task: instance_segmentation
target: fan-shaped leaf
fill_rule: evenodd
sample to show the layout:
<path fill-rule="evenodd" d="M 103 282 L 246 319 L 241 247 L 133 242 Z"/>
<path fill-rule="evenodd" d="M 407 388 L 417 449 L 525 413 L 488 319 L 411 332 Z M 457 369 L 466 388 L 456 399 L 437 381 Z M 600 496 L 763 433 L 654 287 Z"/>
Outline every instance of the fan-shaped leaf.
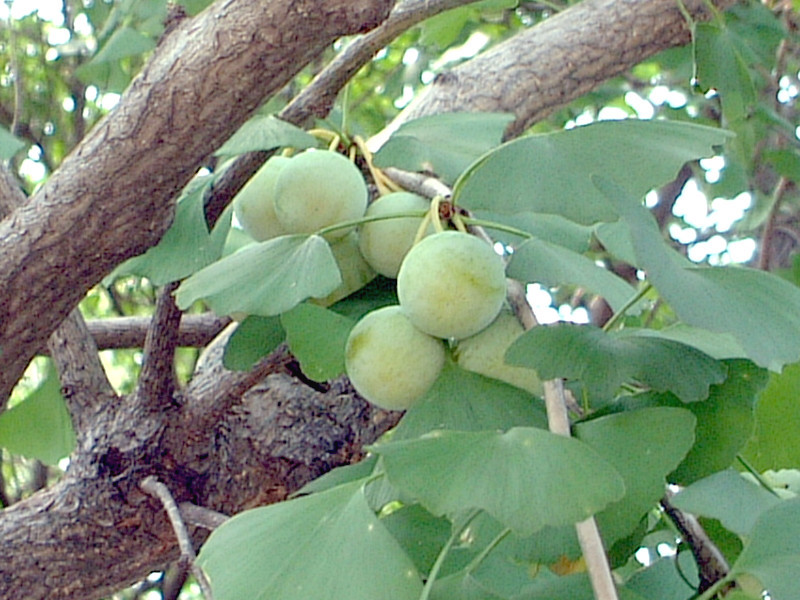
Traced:
<path fill-rule="evenodd" d="M 678 171 L 687 161 L 713 154 L 713 146 L 722 144 L 729 135 L 722 130 L 678 122 L 625 120 L 602 122 L 548 134 L 528 136 L 506 143 L 471 166 L 455 184 L 454 199 L 460 205 L 472 210 L 485 210 L 502 213 L 534 212 L 559 214 L 579 223 L 590 224 L 599 221 L 615 221 L 618 215 L 617 208 L 595 188 L 591 178 L 596 172 L 625 183 L 629 194 L 638 200 L 652 188 L 672 180 Z"/>
<path fill-rule="evenodd" d="M 514 365 L 535 369 L 542 379 L 562 378 L 580 380 L 592 396 L 607 400 L 623 382 L 641 383 L 661 391 L 670 391 L 687 403 L 707 398 L 710 384 L 724 381 L 726 371 L 723 365 L 698 350 L 671 340 L 635 335 L 635 330 L 628 329 L 618 333 L 608 333 L 596 328 L 567 324 L 536 327 L 528 331 L 515 341 L 506 353 L 506 361 Z"/>
<path fill-rule="evenodd" d="M 341 279 L 337 265 L 327 242 L 320 236 L 292 235 L 279 237 L 265 242 L 253 244 L 205 268 L 184 281 L 175 293 L 179 308 L 186 309 L 197 300 L 204 299 L 217 314 L 225 315 L 237 312 L 253 315 L 270 316 L 283 313 L 309 297 L 324 297 L 339 285 Z"/>
<path fill-rule="evenodd" d="M 274 600 L 342 600 L 373 600 L 380 598 L 416 600 L 423 586 L 412 562 L 367 506 L 361 483 L 357 482 L 316 494 L 244 512 L 234 517 L 214 531 L 201 550 L 197 563 L 207 572 L 216 600 Z"/>
<path fill-rule="evenodd" d="M 514 428 L 506 433 L 438 431 L 418 439 L 377 445 L 371 449 L 382 456 L 387 475 L 393 484 L 417 498 L 433 515 L 454 514 L 471 509 L 482 509 L 520 534 L 531 534 L 547 525 L 559 525 L 577 522 L 597 512 L 624 495 L 624 483 L 617 471 L 593 450 L 578 440 L 561 436 L 536 428 Z"/>

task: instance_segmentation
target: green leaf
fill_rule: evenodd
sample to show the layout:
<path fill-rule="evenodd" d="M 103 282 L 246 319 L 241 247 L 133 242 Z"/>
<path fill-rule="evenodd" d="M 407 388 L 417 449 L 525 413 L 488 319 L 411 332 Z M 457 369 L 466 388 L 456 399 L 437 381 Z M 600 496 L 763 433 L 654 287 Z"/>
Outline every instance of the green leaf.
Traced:
<path fill-rule="evenodd" d="M 672 504 L 677 508 L 698 516 L 718 519 L 729 530 L 742 536 L 748 536 L 760 514 L 782 501 L 778 497 L 766 490 L 748 481 L 740 474 L 732 469 L 727 469 L 693 483 L 673 497 Z"/>
<path fill-rule="evenodd" d="M 105 63 L 114 62 L 126 57 L 139 55 L 155 48 L 156 44 L 152 38 L 130 27 L 119 27 L 114 32 L 104 45 L 86 66 L 90 66 Z"/>
<path fill-rule="evenodd" d="M 127 275 L 136 275 L 147 277 L 156 285 L 162 285 L 185 278 L 219 259 L 222 254 L 230 228 L 232 211 L 230 207 L 224 211 L 211 232 L 209 232 L 204 212 L 204 195 L 214 177 L 197 177 L 185 188 L 177 205 L 174 221 L 158 244 L 144 253 L 121 264 L 106 280 L 107 284 L 119 277 Z"/>
<path fill-rule="evenodd" d="M 401 125 L 375 155 L 374 160 L 375 165 L 382 168 L 392 166 L 411 171 L 432 171 L 450 184 L 474 161 L 487 151 L 501 142 L 504 130 L 514 115 L 495 113 L 446 113 L 416 119 Z"/>
<path fill-rule="evenodd" d="M 178 306 L 184 310 L 197 300 L 204 299 L 217 314 L 226 315 L 239 312 L 249 315 L 271 316 L 283 313 L 309 297 L 324 297 L 339 285 L 341 279 L 335 260 L 328 244 L 322 237 L 315 235 L 289 235 L 251 245 L 208 266 L 184 281 L 175 293 Z"/>
<path fill-rule="evenodd" d="M 746 574 L 754 576 L 766 587 L 772 600 L 794 600 L 800 596 L 800 497 L 790 500 L 786 500 L 762 513 L 752 529 L 750 539 L 730 571 L 736 577 Z"/>
<path fill-rule="evenodd" d="M 662 121 L 623 120 L 600 122 L 563 131 L 524 137 L 504 144 L 472 165 L 456 182 L 453 194 L 454 202 L 468 209 L 510 214 L 531 212 L 557 214 L 579 223 L 590 224 L 600 221 L 615 221 L 619 210 L 596 189 L 592 181 L 592 174 L 601 173 L 618 181 L 625 181 L 628 192 L 637 201 L 651 189 L 671 180 L 686 161 L 714 154 L 713 146 L 722 144 L 729 135 L 724 131 L 685 123 Z"/>
<path fill-rule="evenodd" d="M 665 244 L 652 214 L 621 187 L 605 177 L 595 176 L 594 180 L 598 187 L 616 208 L 627 226 L 636 257 L 636 266 L 646 271 L 648 278 L 682 321 L 690 325 L 716 332 L 732 334 L 745 350 L 748 357 L 759 365 L 775 370 L 800 358 L 800 289 L 770 273 L 739 267 L 711 268 L 692 266 Z M 769 314 L 769 319 L 754 319 L 753 315 Z"/>
<path fill-rule="evenodd" d="M 493 229 L 493 223 L 503 224 L 526 232 L 542 241 L 557 245 L 577 253 L 583 253 L 589 250 L 593 230 L 590 226 L 581 225 L 555 214 L 531 213 L 502 214 L 485 211 L 475 211 L 475 216 L 479 218 L 486 229 Z M 501 230 L 492 231 L 494 238 L 512 245 L 518 242 L 519 238 Z"/>
<path fill-rule="evenodd" d="M 281 322 L 286 334 L 290 349 L 300 363 L 303 373 L 313 381 L 325 381 L 332 379 L 345 372 L 344 359 L 346 341 L 355 321 L 340 315 L 333 311 L 313 304 L 304 303 L 295 307 L 281 316 Z"/>
<path fill-rule="evenodd" d="M 748 70 L 748 63 L 742 55 L 739 42 L 728 28 L 722 27 L 717 23 L 696 23 L 694 30 L 694 41 L 698 83 L 706 90 L 713 88 L 719 92 L 726 117 L 730 120 L 738 119 L 745 115 L 746 109 L 756 101 L 756 91 Z"/>
<path fill-rule="evenodd" d="M 44 381 L 23 401 L 0 415 L 0 445 L 12 453 L 39 460 L 49 465 L 57 465 L 58 461 L 71 453 L 75 446 L 76 439 L 69 414 L 62 395 L 58 375 L 52 361 L 48 360 Z"/>
<path fill-rule="evenodd" d="M 685 485 L 730 467 L 752 433 L 754 407 L 758 395 L 767 382 L 767 372 L 747 360 L 725 360 L 729 375 L 723 383 L 711 387 L 708 399 L 702 402 L 683 404 L 669 394 L 646 394 L 623 400 L 640 406 L 684 406 L 697 417 L 696 442 L 682 463 L 670 477 L 671 482 Z"/>
<path fill-rule="evenodd" d="M 362 483 L 356 482 L 320 493 L 240 513 L 215 530 L 203 546 L 197 561 L 208 575 L 216 600 L 239 600 L 243 599 L 320 600 L 374 600 L 379 597 L 400 600 L 417 600 L 423 587 L 413 563 L 369 508 L 364 498 Z"/>
<path fill-rule="evenodd" d="M 660 558 L 645 568 L 641 569 L 632 575 L 625 585 L 626 589 L 641 594 L 642 598 L 649 600 L 686 600 L 696 595 L 696 587 L 697 583 L 696 568 L 689 552 L 682 552 L 676 556 Z M 686 579 L 690 579 L 692 585 L 691 587 Z"/>
<path fill-rule="evenodd" d="M 517 426 L 547 427 L 547 420 L 541 400 L 518 388 L 462 369 L 448 362 L 432 387 L 425 396 L 410 407 L 392 434 L 394 440 L 415 438 L 436 429 L 444 429 L 465 431 L 504 430 Z"/>
<path fill-rule="evenodd" d="M 724 380 L 725 370 L 719 362 L 691 347 L 669 340 L 646 336 L 637 336 L 635 328 L 609 333 L 593 327 L 562 323 L 548 326 L 535 327 L 518 338 L 506 352 L 506 362 L 515 365 L 535 369 L 542 380 L 561 378 L 577 380 L 584 384 L 591 397 L 608 400 L 622 383 L 640 383 L 660 391 L 671 391 L 686 403 L 706 399 L 710 385 Z"/>
<path fill-rule="evenodd" d="M 522 281 L 535 281 L 547 286 L 570 284 L 580 285 L 605 298 L 614 310 L 619 310 L 637 293 L 632 286 L 612 272 L 598 265 L 589 258 L 556 244 L 537 239 L 530 239 L 515 249 L 507 271 L 509 276 Z"/>
<path fill-rule="evenodd" d="M 643 329 L 638 331 L 636 335 L 645 336 L 650 335 L 664 339 L 672 340 L 695 348 L 717 360 L 733 358 L 746 358 L 746 354 L 741 346 L 732 335 L 712 332 L 705 329 L 690 326 L 683 323 L 678 323 L 662 329 L 656 330 Z"/>
<path fill-rule="evenodd" d="M 9 130 L 2 126 L 0 126 L 0 160 L 9 160 L 18 152 L 25 147 L 27 143 L 13 135 Z"/>
<path fill-rule="evenodd" d="M 800 405 L 798 401 L 798 390 L 800 390 L 800 362 L 786 367 L 781 374 L 771 373 L 768 385 L 760 395 L 755 410 L 755 432 L 742 454 L 761 472 L 768 469 L 795 468 L 800 464 L 800 438 L 797 434 L 800 429 Z"/>
<path fill-rule="evenodd" d="M 625 496 L 596 515 L 605 542 L 608 547 L 633 531 L 644 515 L 654 507 L 663 495 L 667 477 L 682 461 L 693 445 L 696 420 L 689 410 L 665 407 L 628 411 L 591 420 L 575 425 L 575 436 L 593 448 L 622 475 L 625 485 Z"/>
<path fill-rule="evenodd" d="M 351 483 L 358 480 L 364 480 L 373 474 L 377 461 L 377 456 L 370 455 L 366 458 L 356 463 L 344 465 L 334 468 L 306 484 L 299 490 L 292 495 L 296 497 L 302 496 L 315 493 L 323 492 L 338 486 Z"/>
<path fill-rule="evenodd" d="M 505 433 L 486 431 L 472 432 L 436 431 L 421 438 L 376 445 L 370 449 L 381 455 L 387 476 L 393 484 L 417 498 L 433 515 L 454 515 L 470 509 L 482 509 L 510 528 L 524 535 L 533 533 L 547 525 L 563 525 L 583 520 L 623 496 L 624 490 L 622 478 L 610 464 L 582 442 L 535 428 L 514 428 Z"/>
<path fill-rule="evenodd" d="M 418 504 L 405 505 L 381 520 L 387 529 L 400 544 L 411 558 L 419 571 L 425 573 L 429 572 L 444 545 L 451 535 L 452 525 L 450 521 L 444 518 L 434 516 Z"/>
<path fill-rule="evenodd" d="M 286 338 L 279 316 L 266 317 L 251 315 L 239 324 L 227 342 L 223 356 L 223 365 L 229 370 L 250 370 L 254 363 L 274 350 Z"/>
<path fill-rule="evenodd" d="M 218 156 L 236 155 L 254 151 L 269 150 L 281 147 L 290 147 L 298 149 L 304 149 L 316 146 L 316 138 L 297 127 L 272 115 L 256 115 L 243 124 L 238 131 L 221 146 L 214 154 Z"/>

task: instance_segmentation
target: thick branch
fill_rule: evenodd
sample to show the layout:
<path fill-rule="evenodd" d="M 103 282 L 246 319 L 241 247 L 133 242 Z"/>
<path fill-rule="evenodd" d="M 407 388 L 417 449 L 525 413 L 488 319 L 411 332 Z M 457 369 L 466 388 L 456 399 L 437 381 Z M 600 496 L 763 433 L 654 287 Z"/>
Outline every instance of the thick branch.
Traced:
<path fill-rule="evenodd" d="M 0 342 L 5 366 L 0 373 L 0 399 L 4 399 L 35 352 L 88 289 L 122 261 L 156 244 L 171 220 L 174 197 L 197 170 L 206 156 L 232 134 L 262 101 L 280 88 L 313 57 L 340 35 L 359 32 L 378 25 L 391 9 L 391 0 L 340 0 L 321 3 L 314 0 L 220 0 L 196 17 L 182 22 L 160 43 L 151 59 L 123 96 L 119 105 L 90 132 L 39 192 L 0 224 Z"/>
<path fill-rule="evenodd" d="M 104 403 L 115 400 L 117 396 L 106 376 L 98 355 L 98 349 L 79 310 L 75 308 L 50 337 L 48 348 L 58 370 L 64 396 L 68 406 L 73 425 L 78 432 L 84 428 Z"/>
<path fill-rule="evenodd" d="M 152 321 L 151 317 L 120 317 L 105 319 L 90 319 L 87 323 L 88 329 L 95 340 L 99 349 L 143 348 L 147 331 Z M 214 339 L 230 321 L 230 318 L 219 317 L 212 313 L 182 315 L 178 330 L 175 335 L 177 347 L 204 347 Z"/>
<path fill-rule="evenodd" d="M 136 390 L 136 396 L 143 405 L 157 411 L 161 407 L 168 407 L 173 400 L 175 389 L 174 366 L 174 355 L 177 344 L 177 333 L 181 319 L 181 312 L 175 304 L 172 293 L 177 287 L 177 283 L 172 282 L 159 291 L 155 312 L 145 338 L 143 364 Z"/>
<path fill-rule="evenodd" d="M 517 116 L 506 131 L 507 137 L 515 137 L 531 124 L 544 118 L 558 108 L 587 93 L 608 79 L 621 73 L 658 52 L 690 42 L 690 30 L 676 0 L 586 0 L 517 35 L 448 72 L 441 73 L 430 87 L 377 136 L 370 141 L 370 147 L 378 148 L 401 123 L 418 117 L 447 112 L 508 112 Z M 694 19 L 703 20 L 710 17 L 705 0 L 689 0 L 683 3 Z M 720 8 L 731 6 L 735 0 L 714 0 L 713 5 Z"/>

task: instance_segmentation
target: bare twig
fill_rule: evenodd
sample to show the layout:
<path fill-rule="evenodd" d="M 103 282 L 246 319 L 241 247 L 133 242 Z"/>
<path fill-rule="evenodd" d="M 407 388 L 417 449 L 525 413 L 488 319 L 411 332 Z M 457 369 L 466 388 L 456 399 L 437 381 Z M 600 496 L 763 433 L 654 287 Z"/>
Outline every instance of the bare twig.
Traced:
<path fill-rule="evenodd" d="M 411 172 L 392 167 L 384 169 L 384 173 L 392 180 L 405 189 L 425 197 L 432 198 L 437 195 L 447 197 L 452 193 L 451 189 L 441 181 L 433 176 Z"/>
<path fill-rule="evenodd" d="M 225 514 L 187 502 L 182 502 L 179 506 L 180 512 L 185 522 L 194 526 L 200 527 L 211 531 L 220 526 L 230 518 Z"/>
<path fill-rule="evenodd" d="M 174 282 L 165 286 L 160 290 L 156 305 L 155 313 L 145 339 L 143 363 L 137 387 L 137 396 L 150 406 L 156 409 L 169 404 L 172 400 L 175 389 L 174 366 L 174 353 L 177 346 L 177 333 L 181 317 L 181 312 L 176 305 L 172 293 L 178 284 Z"/>
<path fill-rule="evenodd" d="M 147 493 L 160 501 L 166 512 L 175 533 L 181 552 L 180 561 L 185 565 L 190 565 L 191 571 L 195 577 L 206 599 L 213 600 L 213 595 L 208 581 L 202 570 L 196 566 L 196 555 L 187 529 L 177 505 L 168 487 L 160 482 L 153 476 L 147 476 L 140 484 L 140 488 Z"/>
<path fill-rule="evenodd" d="M 765 271 L 770 269 L 771 265 L 770 257 L 771 259 L 772 246 L 777 219 L 780 211 L 781 205 L 787 190 L 790 186 L 790 182 L 787 178 L 782 176 L 778 182 L 773 193 L 772 204 L 764 229 L 762 233 L 761 240 L 758 263 L 758 268 Z"/>
<path fill-rule="evenodd" d="M 152 321 L 152 317 L 123 317 L 104 319 L 87 319 L 87 325 L 90 332 L 95 339 L 99 349 L 143 348 L 147 331 Z M 218 316 L 212 313 L 192 315 L 183 314 L 176 335 L 176 346 L 181 347 L 203 347 L 211 341 L 231 322 L 230 318 Z"/>
<path fill-rule="evenodd" d="M 695 517 L 676 508 L 671 504 L 672 492 L 668 491 L 662 499 L 661 504 L 665 512 L 670 518 L 691 550 L 698 567 L 700 583 L 698 591 L 702 593 L 720 580 L 727 576 L 730 568 L 723 554 L 711 540 L 699 522 Z"/>

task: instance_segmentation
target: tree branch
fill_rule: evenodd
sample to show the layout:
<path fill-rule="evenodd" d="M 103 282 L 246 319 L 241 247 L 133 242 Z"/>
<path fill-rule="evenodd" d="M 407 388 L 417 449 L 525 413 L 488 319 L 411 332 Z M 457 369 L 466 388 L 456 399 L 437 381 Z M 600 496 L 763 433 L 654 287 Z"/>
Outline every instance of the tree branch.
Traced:
<path fill-rule="evenodd" d="M 168 407 L 172 403 L 175 390 L 174 363 L 174 355 L 177 344 L 177 333 L 181 319 L 181 312 L 176 305 L 172 293 L 179 285 L 173 282 L 164 286 L 159 292 L 153 317 L 145 339 L 142 369 L 137 384 L 135 395 L 143 407 L 155 410 Z"/>
<path fill-rule="evenodd" d="M 78 431 L 82 431 L 100 408 L 106 403 L 117 399 L 117 395 L 109 382 L 98 356 L 98 349 L 79 310 L 75 308 L 51 336 L 48 342 L 48 348 L 58 371 L 64 397 L 69 410 L 74 428 Z"/>
<path fill-rule="evenodd" d="M 140 483 L 140 487 L 146 492 L 155 497 L 161 502 L 173 528 L 181 553 L 180 563 L 182 568 L 188 566 L 197 581 L 206 600 L 213 600 L 213 594 L 209 583 L 203 571 L 196 566 L 196 555 L 193 545 L 177 504 L 168 487 L 153 476 L 148 476 Z"/>
<path fill-rule="evenodd" d="M 506 138 L 516 137 L 532 124 L 544 118 L 558 108 L 587 93 L 608 79 L 621 73 L 658 52 L 690 42 L 690 31 L 676 0 L 585 0 L 520 33 L 448 72 L 440 73 L 429 88 L 421 94 L 391 123 L 370 141 L 370 147 L 376 151 L 403 122 L 422 116 L 450 112 L 505 112 L 515 114 L 515 119 L 506 129 Z M 706 20 L 711 17 L 705 0 L 690 0 L 683 3 L 694 20 Z M 713 0 L 712 5 L 721 9 L 733 5 L 736 0 Z"/>
<path fill-rule="evenodd" d="M 143 348 L 147 331 L 152 321 L 152 317 L 116 317 L 105 319 L 91 319 L 87 321 L 89 332 L 96 341 L 98 348 L 102 350 L 106 349 Z M 211 312 L 203 314 L 183 314 L 178 329 L 175 335 L 177 347 L 203 347 L 210 343 L 231 321 L 228 317 L 219 317 Z"/>

